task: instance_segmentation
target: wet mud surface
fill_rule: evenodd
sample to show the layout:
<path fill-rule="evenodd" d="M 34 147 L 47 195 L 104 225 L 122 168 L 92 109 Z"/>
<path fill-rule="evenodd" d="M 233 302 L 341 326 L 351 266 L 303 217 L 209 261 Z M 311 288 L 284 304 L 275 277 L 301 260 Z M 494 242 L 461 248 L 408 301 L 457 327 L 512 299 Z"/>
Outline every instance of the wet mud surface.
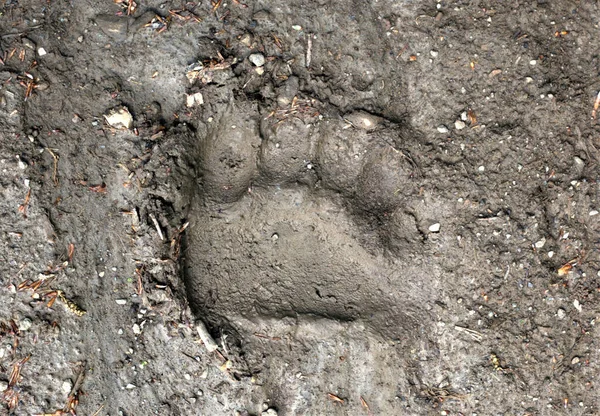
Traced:
<path fill-rule="evenodd" d="M 600 290 L 598 164 L 598 5 L 592 1 L 336 2 L 142 2 L 88 0 L 84 2 L 4 1 L 0 8 L 0 282 L 0 385 L 3 414 L 170 415 L 594 415 L 600 412 L 596 390 L 600 356 L 596 321 Z"/>

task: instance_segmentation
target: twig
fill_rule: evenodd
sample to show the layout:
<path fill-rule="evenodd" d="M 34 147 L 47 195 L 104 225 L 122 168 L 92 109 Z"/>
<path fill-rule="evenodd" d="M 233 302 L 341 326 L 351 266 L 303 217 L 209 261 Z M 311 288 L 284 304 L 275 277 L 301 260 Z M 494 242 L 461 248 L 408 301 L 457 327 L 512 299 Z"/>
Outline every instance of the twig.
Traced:
<path fill-rule="evenodd" d="M 307 42 L 306 61 L 306 68 L 309 68 L 311 63 L 312 55 L 312 34 L 309 33 L 308 36 Z"/>
<path fill-rule="evenodd" d="M 92 416 L 97 416 L 104 407 L 106 405 L 102 404 L 99 409 L 95 412 L 94 412 Z"/>
<path fill-rule="evenodd" d="M 50 148 L 45 148 L 52 156 L 54 160 L 53 171 L 53 181 L 56 187 L 59 183 L 57 174 L 58 160 L 59 158 L 57 154 L 53 152 Z"/>
<path fill-rule="evenodd" d="M 39 25 L 33 26 L 25 30 L 20 32 L 10 33 L 4 34 L 0 36 L 2 39 L 15 36 L 21 36 L 27 34 L 28 32 L 39 28 L 43 26 L 41 24 Z"/>
<path fill-rule="evenodd" d="M 154 224 L 159 236 L 161 240 L 164 240 L 164 236 L 157 219 L 156 218 L 154 214 L 150 213 L 149 215 Z"/>
<path fill-rule="evenodd" d="M 196 326 L 197 331 L 199 335 L 207 350 L 210 352 L 216 351 L 219 347 L 208 331 L 205 325 L 202 321 L 197 321 Z"/>
<path fill-rule="evenodd" d="M 595 119 L 596 119 L 597 111 L 600 106 L 600 92 L 599 92 L 595 100 L 592 113 L 592 118 Z"/>
<path fill-rule="evenodd" d="M 457 331 L 463 332 L 471 336 L 475 341 L 479 342 L 483 339 L 483 335 L 479 332 L 471 329 L 459 326 L 454 326 Z"/>

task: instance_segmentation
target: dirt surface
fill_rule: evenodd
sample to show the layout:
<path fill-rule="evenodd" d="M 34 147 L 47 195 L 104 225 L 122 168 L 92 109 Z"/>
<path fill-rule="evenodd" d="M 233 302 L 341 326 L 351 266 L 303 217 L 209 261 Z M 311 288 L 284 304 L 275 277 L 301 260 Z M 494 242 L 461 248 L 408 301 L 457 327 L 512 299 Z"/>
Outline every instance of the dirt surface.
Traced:
<path fill-rule="evenodd" d="M 3 0 L 0 10 L 0 280 L 0 388 L 4 414 L 161 415 L 599 415 L 600 334 L 595 320 L 600 306 L 598 169 L 600 159 L 597 121 L 599 5 L 591 1 L 375 1 L 161 2 Z"/>

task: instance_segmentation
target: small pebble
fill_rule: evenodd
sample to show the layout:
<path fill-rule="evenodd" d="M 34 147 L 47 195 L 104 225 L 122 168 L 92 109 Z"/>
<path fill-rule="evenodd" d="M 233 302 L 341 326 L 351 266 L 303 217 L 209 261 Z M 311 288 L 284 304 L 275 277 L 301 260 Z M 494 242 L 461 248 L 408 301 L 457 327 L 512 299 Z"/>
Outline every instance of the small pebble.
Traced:
<path fill-rule="evenodd" d="M 142 333 L 140 326 L 138 324 L 134 324 L 132 329 L 134 334 L 138 335 Z"/>
<path fill-rule="evenodd" d="M 201 92 L 196 92 L 198 93 L 191 94 L 186 96 L 186 105 L 188 108 L 204 104 L 204 101 L 203 96 Z"/>
<path fill-rule="evenodd" d="M 482 165 L 483 166 L 479 166 L 478 169 L 479 172 L 483 172 L 485 171 L 485 167 Z"/>
<path fill-rule="evenodd" d="M 127 302 L 127 300 L 125 299 L 116 299 L 115 302 L 119 305 L 125 305 Z"/>
<path fill-rule="evenodd" d="M 264 65 L 265 63 L 265 58 L 262 54 L 258 53 L 253 53 L 255 54 L 251 54 L 248 58 L 251 63 L 258 67 L 260 67 Z"/>
<path fill-rule="evenodd" d="M 436 223 L 429 226 L 429 231 L 433 233 L 435 233 L 439 232 L 441 227 L 440 223 Z"/>
<path fill-rule="evenodd" d="M 597 210 L 593 210 L 589 212 L 589 216 L 594 216 L 598 214 L 599 212 Z"/>
<path fill-rule="evenodd" d="M 464 129 L 466 127 L 466 123 L 464 121 L 460 120 L 456 120 L 455 123 L 455 129 L 460 130 Z"/>
<path fill-rule="evenodd" d="M 261 416 L 278 416 L 278 414 L 276 410 L 272 408 L 270 408 L 265 411 L 261 413 Z"/>
<path fill-rule="evenodd" d="M 70 380 L 66 380 L 62 383 L 61 387 L 61 391 L 62 389 L 63 393 L 68 394 L 70 393 L 73 386 L 73 384 Z"/>
<path fill-rule="evenodd" d="M 3 392 L 7 390 L 8 388 L 8 383 L 6 381 L 2 380 L 0 380 L 0 392 Z"/>
<path fill-rule="evenodd" d="M 543 238 L 542 239 L 536 242 L 535 245 L 536 248 L 539 249 L 543 248 L 545 244 L 546 240 L 547 239 Z"/>
<path fill-rule="evenodd" d="M 247 47 L 250 47 L 252 44 L 252 37 L 250 34 L 246 33 L 240 39 L 240 43 Z"/>
<path fill-rule="evenodd" d="M 580 358 L 576 356 L 571 360 L 571 364 L 574 365 L 578 364 L 580 362 Z"/>
<path fill-rule="evenodd" d="M 538 63 L 537 62 L 536 60 L 532 60 L 528 63 L 532 66 L 534 66 Z"/>
<path fill-rule="evenodd" d="M 560 308 L 557 311 L 557 315 L 558 319 L 564 319 L 566 316 L 566 311 L 564 309 Z"/>
<path fill-rule="evenodd" d="M 132 389 L 136 388 L 136 386 L 132 384 L 127 384 L 126 387 L 128 389 Z"/>
<path fill-rule="evenodd" d="M 430 50 L 430 55 L 434 58 L 438 57 L 439 53 L 436 51 L 432 50 L 431 52 Z"/>
<path fill-rule="evenodd" d="M 26 331 L 32 328 L 32 322 L 29 318 L 25 318 L 20 321 L 18 326 L 20 331 Z"/>
<path fill-rule="evenodd" d="M 577 311 L 581 313 L 582 311 L 582 307 L 579 301 L 578 300 L 574 300 L 573 303 L 573 305 Z"/>
<path fill-rule="evenodd" d="M 547 254 L 549 258 L 552 258 L 554 254 L 554 253 L 553 251 L 549 251 Z"/>
<path fill-rule="evenodd" d="M 104 115 L 104 117 L 110 126 L 116 129 L 131 129 L 133 126 L 133 118 L 127 107 L 123 107 L 116 109 L 111 110 L 108 114 Z"/>
<path fill-rule="evenodd" d="M 38 50 L 38 54 L 40 57 L 46 55 L 47 53 L 44 48 L 40 47 Z"/>
<path fill-rule="evenodd" d="M 449 131 L 447 127 L 443 125 L 441 125 L 437 127 L 437 131 L 440 133 L 445 134 L 443 133 L 448 133 L 448 131 Z"/>
<path fill-rule="evenodd" d="M 21 160 L 19 156 L 17 154 L 18 165 L 19 169 L 24 170 L 27 168 L 27 164 Z"/>

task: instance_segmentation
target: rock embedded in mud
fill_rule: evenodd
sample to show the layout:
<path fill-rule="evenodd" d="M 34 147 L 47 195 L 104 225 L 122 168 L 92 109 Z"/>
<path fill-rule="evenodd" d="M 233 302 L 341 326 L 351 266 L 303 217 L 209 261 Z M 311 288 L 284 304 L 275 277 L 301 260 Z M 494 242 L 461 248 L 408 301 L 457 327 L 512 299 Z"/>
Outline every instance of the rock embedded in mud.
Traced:
<path fill-rule="evenodd" d="M 265 56 L 259 53 L 253 53 L 255 54 L 251 54 L 248 58 L 251 63 L 257 67 L 262 67 L 265 63 Z"/>
<path fill-rule="evenodd" d="M 186 98 L 186 105 L 188 108 L 198 106 L 204 104 L 204 101 L 203 96 L 201 92 L 195 92 L 197 93 L 187 95 Z"/>
<path fill-rule="evenodd" d="M 104 115 L 104 117 L 109 125 L 114 128 L 119 129 L 125 129 L 130 130 L 133 126 L 133 118 L 127 107 L 123 106 L 123 107 L 111 110 L 108 114 Z"/>
<path fill-rule="evenodd" d="M 117 40 L 121 40 L 125 38 L 127 34 L 128 24 L 133 20 L 126 17 L 122 17 L 111 15 L 100 15 L 95 17 L 94 21 L 102 31 L 107 35 Z"/>
<path fill-rule="evenodd" d="M 32 320 L 28 318 L 23 318 L 25 319 L 20 320 L 18 326 L 19 330 L 22 331 L 28 331 L 32 326 Z"/>
<path fill-rule="evenodd" d="M 440 223 L 435 223 L 431 225 L 430 224 L 429 229 L 428 227 L 429 231 L 433 233 L 437 233 L 439 232 L 441 227 Z"/>
<path fill-rule="evenodd" d="M 382 118 L 373 115 L 363 111 L 358 111 L 351 113 L 344 116 L 344 119 L 356 128 L 361 129 L 368 131 L 374 130 L 381 124 Z"/>

